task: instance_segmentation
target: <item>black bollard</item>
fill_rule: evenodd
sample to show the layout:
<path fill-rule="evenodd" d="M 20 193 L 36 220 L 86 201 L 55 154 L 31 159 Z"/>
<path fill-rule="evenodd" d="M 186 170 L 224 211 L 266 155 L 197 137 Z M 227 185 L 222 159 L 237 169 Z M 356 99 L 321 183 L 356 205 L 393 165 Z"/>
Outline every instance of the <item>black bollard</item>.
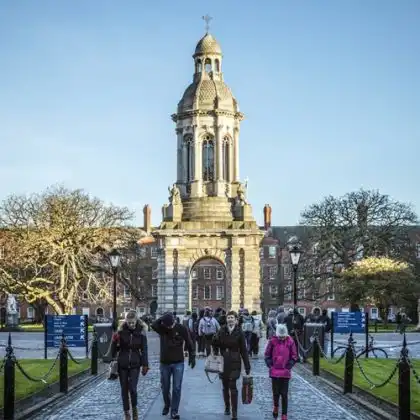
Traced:
<path fill-rule="evenodd" d="M 313 357 L 313 375 L 315 376 L 319 376 L 320 372 L 320 351 L 318 337 L 316 334 L 314 337 Z"/>
<path fill-rule="evenodd" d="M 399 420 L 409 420 L 411 416 L 410 410 L 411 412 L 410 402 L 411 398 L 410 379 L 410 366 L 408 360 L 408 351 L 406 341 L 406 337 L 404 333 L 403 346 L 401 352 L 401 358 L 399 364 Z"/>
<path fill-rule="evenodd" d="M 348 393 L 352 393 L 353 379 L 354 356 L 353 347 L 353 342 L 352 333 L 350 333 L 350 338 L 349 336 L 348 344 L 345 357 L 345 361 L 344 382 L 344 394 Z"/>
<path fill-rule="evenodd" d="M 6 352 L 4 370 L 4 406 L 3 410 L 4 416 L 4 420 L 14 420 L 15 396 L 15 358 L 11 338 L 11 333 L 9 333 L 8 344 L 6 348 Z"/>
<path fill-rule="evenodd" d="M 98 344 L 96 330 L 94 330 L 93 335 L 93 339 L 91 353 L 91 374 L 93 375 L 97 375 L 98 371 Z"/>
<path fill-rule="evenodd" d="M 60 368 L 59 374 L 60 392 L 63 393 L 67 393 L 68 391 L 68 352 L 65 338 L 63 333 L 61 342 L 60 351 L 60 363 L 59 370 Z"/>

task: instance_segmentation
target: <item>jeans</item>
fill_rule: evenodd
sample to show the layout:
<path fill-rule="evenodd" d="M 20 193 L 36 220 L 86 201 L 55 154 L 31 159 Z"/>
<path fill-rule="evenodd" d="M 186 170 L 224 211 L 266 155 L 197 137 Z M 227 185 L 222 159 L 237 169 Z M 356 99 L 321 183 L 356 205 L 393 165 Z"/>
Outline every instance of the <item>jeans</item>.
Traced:
<path fill-rule="evenodd" d="M 184 369 L 184 362 L 178 362 L 180 363 L 168 364 L 160 364 L 161 384 L 162 393 L 165 407 L 171 407 L 171 413 L 178 413 L 180 403 L 181 395 L 181 391 Z M 170 393 L 171 377 L 172 375 L 172 399 Z"/>
<path fill-rule="evenodd" d="M 204 340 L 205 346 L 206 356 L 209 356 L 211 353 L 212 342 L 214 335 L 215 334 L 206 334 L 208 335 L 204 335 Z"/>
<path fill-rule="evenodd" d="M 289 378 L 272 378 L 272 383 L 273 401 L 274 407 L 279 407 L 279 401 L 281 396 L 281 403 L 282 415 L 287 415 L 288 407 L 288 396 L 289 382 Z"/>
<path fill-rule="evenodd" d="M 259 342 L 260 338 L 259 337 L 256 333 L 252 333 L 251 342 L 251 346 L 252 354 L 258 356 L 259 352 Z"/>
<path fill-rule="evenodd" d="M 121 392 L 123 405 L 123 411 L 130 411 L 129 395 L 131 399 L 131 405 L 133 408 L 137 407 L 137 387 L 139 376 L 140 368 L 132 368 L 130 369 L 119 369 L 119 379 L 121 388 Z"/>

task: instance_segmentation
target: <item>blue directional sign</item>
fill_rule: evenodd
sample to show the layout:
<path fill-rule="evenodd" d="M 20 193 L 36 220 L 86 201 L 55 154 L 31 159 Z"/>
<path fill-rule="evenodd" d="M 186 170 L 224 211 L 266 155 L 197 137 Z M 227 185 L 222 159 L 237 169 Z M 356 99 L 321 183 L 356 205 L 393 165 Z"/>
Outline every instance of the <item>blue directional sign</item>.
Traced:
<path fill-rule="evenodd" d="M 45 341 L 46 347 L 60 347 L 61 341 L 64 333 L 65 340 L 68 347 L 86 347 L 88 342 L 87 329 L 87 317 L 84 315 L 46 315 L 46 324 Z"/>
<path fill-rule="evenodd" d="M 366 316 L 364 312 L 334 312 L 333 320 L 334 319 L 333 325 L 334 333 L 342 333 L 346 334 L 351 332 L 354 333 L 364 333 L 366 328 Z"/>

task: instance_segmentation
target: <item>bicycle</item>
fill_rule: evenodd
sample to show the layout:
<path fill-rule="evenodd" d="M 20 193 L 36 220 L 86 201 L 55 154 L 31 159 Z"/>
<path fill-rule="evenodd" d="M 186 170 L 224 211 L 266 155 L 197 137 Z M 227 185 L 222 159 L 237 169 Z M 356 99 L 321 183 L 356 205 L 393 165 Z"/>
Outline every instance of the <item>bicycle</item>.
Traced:
<path fill-rule="evenodd" d="M 358 352 L 357 350 L 355 357 L 357 359 L 366 354 L 372 353 L 375 358 L 383 358 L 387 359 L 389 354 L 383 349 L 374 345 L 374 337 L 369 334 L 369 342 L 367 348 L 363 346 Z M 337 352 L 340 358 L 347 350 L 347 346 L 339 346 L 334 349 L 332 356 L 335 357 Z M 356 340 L 352 343 L 356 344 Z"/>

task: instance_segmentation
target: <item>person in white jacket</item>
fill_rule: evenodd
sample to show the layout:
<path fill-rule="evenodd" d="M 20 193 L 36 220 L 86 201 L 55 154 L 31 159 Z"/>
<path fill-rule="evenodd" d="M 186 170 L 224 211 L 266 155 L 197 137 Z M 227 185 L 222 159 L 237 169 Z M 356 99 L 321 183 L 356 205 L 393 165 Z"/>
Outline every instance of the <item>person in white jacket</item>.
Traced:
<path fill-rule="evenodd" d="M 204 337 L 206 355 L 209 356 L 211 353 L 211 347 L 213 338 L 220 328 L 218 321 L 214 318 L 212 312 L 210 308 L 207 308 L 205 312 L 204 317 L 200 320 L 199 327 L 199 336 Z"/>

